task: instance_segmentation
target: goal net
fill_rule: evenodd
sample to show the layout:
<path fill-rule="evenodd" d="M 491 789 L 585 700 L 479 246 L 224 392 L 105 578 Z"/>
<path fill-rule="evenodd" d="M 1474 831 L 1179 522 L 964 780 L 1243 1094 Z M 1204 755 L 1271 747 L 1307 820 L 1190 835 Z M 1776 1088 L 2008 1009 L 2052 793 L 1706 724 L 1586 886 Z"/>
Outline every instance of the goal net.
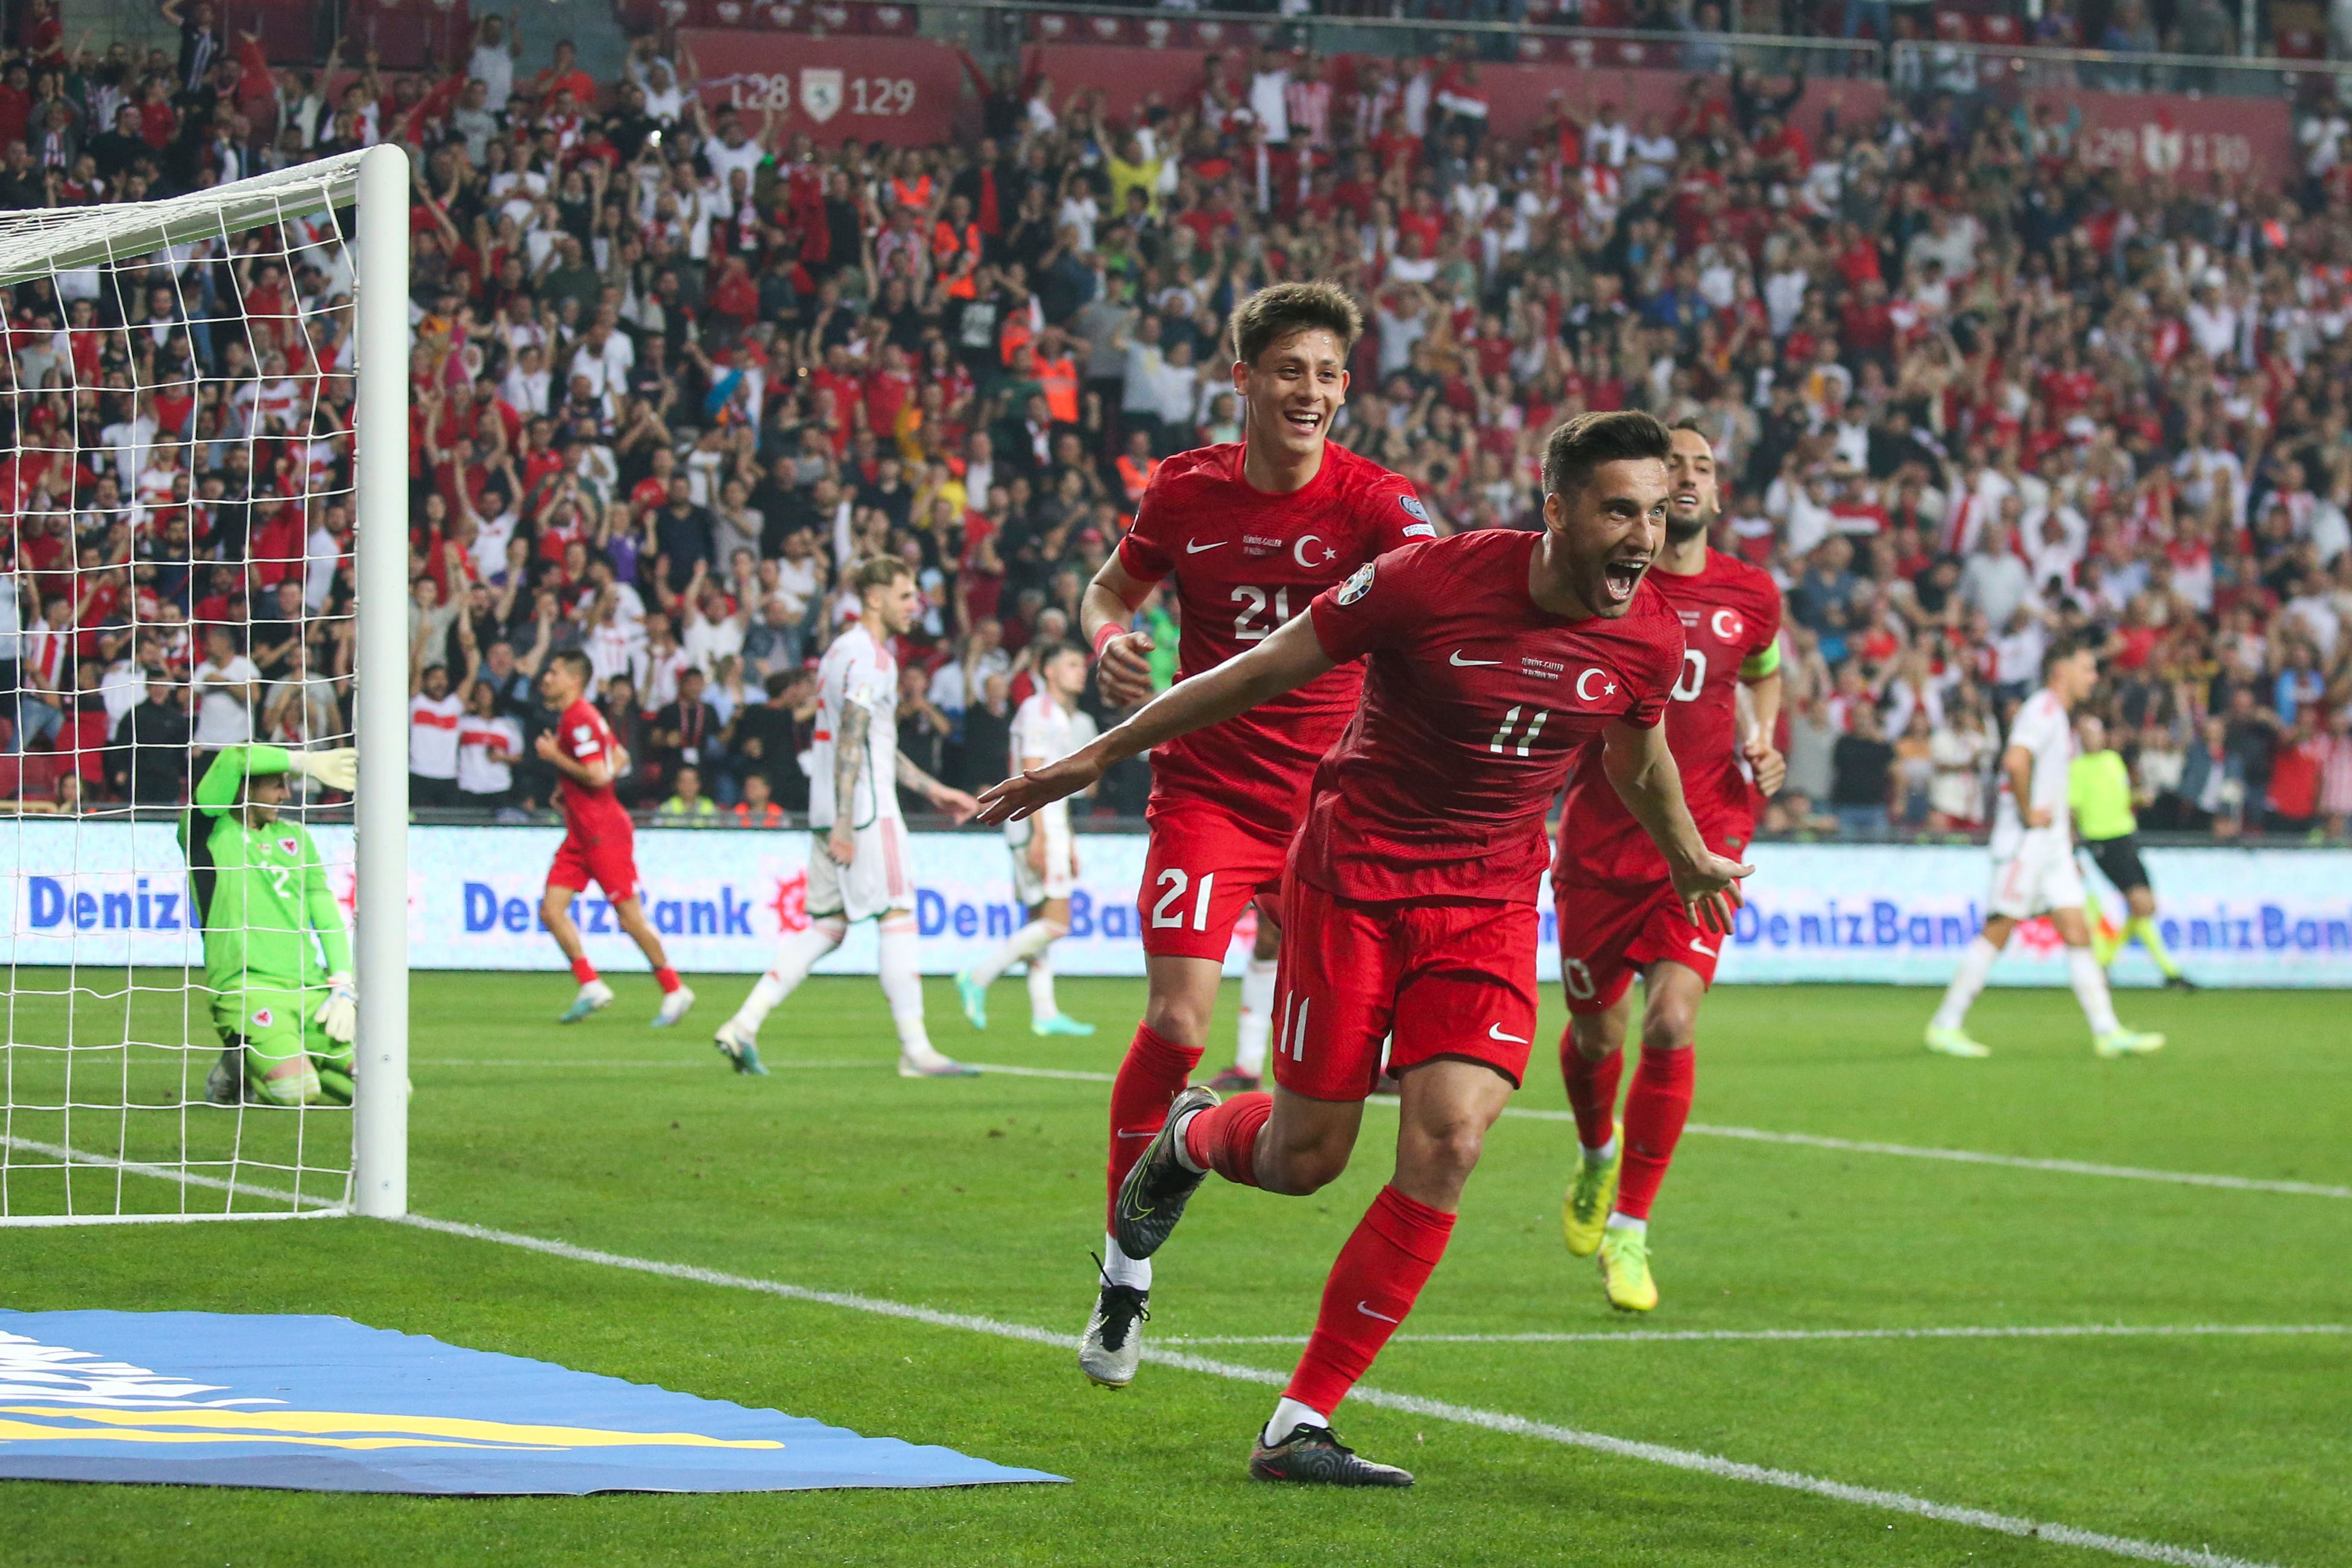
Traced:
<path fill-rule="evenodd" d="M 7 371 L 0 388 L 0 872 L 10 985 L 0 1051 L 0 1225 L 293 1217 L 404 1208 L 405 1062 L 407 172 L 403 152 L 379 146 L 162 201 L 0 213 L 0 293 Z M 357 746 L 357 781 L 320 759 Z M 329 1003 L 353 998 L 357 1035 Z"/>

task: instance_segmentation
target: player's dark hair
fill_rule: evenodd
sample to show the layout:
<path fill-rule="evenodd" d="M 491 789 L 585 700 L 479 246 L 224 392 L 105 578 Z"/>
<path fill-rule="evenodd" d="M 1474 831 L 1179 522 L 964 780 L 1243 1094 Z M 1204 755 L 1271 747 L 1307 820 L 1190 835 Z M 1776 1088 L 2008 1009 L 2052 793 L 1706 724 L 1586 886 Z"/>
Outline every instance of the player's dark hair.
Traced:
<path fill-rule="evenodd" d="M 561 664 L 572 670 L 579 679 L 584 691 L 592 685 L 593 678 L 593 664 L 585 653 L 577 650 L 564 650 L 554 653 L 551 656 L 552 663 Z"/>
<path fill-rule="evenodd" d="M 1652 414 L 1638 410 L 1579 414 L 1555 430 L 1547 442 L 1542 469 L 1546 494 L 1566 496 L 1578 491 L 1596 468 L 1612 462 L 1650 459 L 1665 463 L 1672 455 L 1669 430 Z"/>
<path fill-rule="evenodd" d="M 1685 432 L 1696 434 L 1708 441 L 1712 448 L 1712 438 L 1696 416 L 1685 416 L 1673 423 L 1669 432 Z"/>
<path fill-rule="evenodd" d="M 860 596 L 869 590 L 887 587 L 902 578 L 912 578 L 914 570 L 906 560 L 895 556 L 885 555 L 867 558 L 853 570 L 851 580 L 852 584 Z"/>
<path fill-rule="evenodd" d="M 2044 650 L 2041 669 L 2045 676 L 2059 664 L 2079 653 L 2087 653 L 2096 655 L 2101 649 L 2098 638 L 2077 632 L 2066 632 L 2053 638 Z"/>
<path fill-rule="evenodd" d="M 1068 653 L 1076 653 L 1084 656 L 1084 650 L 1075 643 L 1066 640 L 1054 639 L 1045 642 L 1037 648 L 1034 667 L 1042 672 L 1055 659 Z"/>
<path fill-rule="evenodd" d="M 1264 350 L 1298 333 L 1318 329 L 1329 331 L 1339 341 L 1343 361 L 1351 353 L 1363 329 L 1362 315 L 1348 294 L 1337 285 L 1321 281 L 1296 281 L 1274 285 L 1251 295 L 1234 313 L 1233 326 L 1234 345 L 1237 360 L 1254 365 Z"/>

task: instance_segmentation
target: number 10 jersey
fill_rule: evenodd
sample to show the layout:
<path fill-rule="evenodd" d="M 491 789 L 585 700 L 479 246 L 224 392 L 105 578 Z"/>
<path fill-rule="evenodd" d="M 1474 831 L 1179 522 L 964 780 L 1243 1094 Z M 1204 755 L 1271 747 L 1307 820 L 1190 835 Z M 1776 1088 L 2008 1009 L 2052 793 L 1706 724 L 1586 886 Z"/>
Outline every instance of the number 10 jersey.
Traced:
<path fill-rule="evenodd" d="M 1742 766 L 1737 692 L 1744 673 L 1759 680 L 1776 667 L 1782 601 L 1773 579 L 1759 568 L 1711 549 L 1700 572 L 1682 577 L 1653 568 L 1644 579 L 1674 611 L 1683 629 L 1685 649 L 1664 720 L 1688 809 L 1706 845 L 1737 860 L 1751 839 L 1761 799 Z M 1555 886 L 1662 884 L 1669 879 L 1664 856 L 1597 769 L 1573 779 L 1562 812 Z"/>

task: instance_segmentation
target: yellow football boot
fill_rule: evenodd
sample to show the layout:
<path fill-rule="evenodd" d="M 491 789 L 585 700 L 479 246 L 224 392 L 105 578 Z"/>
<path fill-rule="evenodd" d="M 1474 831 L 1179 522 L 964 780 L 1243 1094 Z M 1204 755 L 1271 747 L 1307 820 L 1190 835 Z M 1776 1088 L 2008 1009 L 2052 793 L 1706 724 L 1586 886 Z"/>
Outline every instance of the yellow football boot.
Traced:
<path fill-rule="evenodd" d="M 1613 1204 L 1618 1186 L 1623 1148 L 1612 1131 L 1612 1142 L 1617 1145 L 1607 1161 L 1597 1166 L 1580 1157 L 1575 1178 L 1563 1196 L 1562 1222 L 1567 1249 L 1574 1258 L 1591 1257 L 1600 1245 L 1604 1224 Z"/>
<path fill-rule="evenodd" d="M 1622 1312 L 1649 1312 L 1658 1304 L 1658 1292 L 1649 1267 L 1645 1233 L 1621 1228 L 1604 1230 L 1599 1245 L 1599 1267 L 1610 1305 Z"/>

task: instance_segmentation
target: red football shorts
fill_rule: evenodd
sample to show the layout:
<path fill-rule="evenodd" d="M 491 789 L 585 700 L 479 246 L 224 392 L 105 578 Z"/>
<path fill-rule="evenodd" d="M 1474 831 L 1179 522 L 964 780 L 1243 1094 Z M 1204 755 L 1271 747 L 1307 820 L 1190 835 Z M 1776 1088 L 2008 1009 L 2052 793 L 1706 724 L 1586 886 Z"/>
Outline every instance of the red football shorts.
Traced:
<path fill-rule="evenodd" d="M 1395 1075 L 1439 1056 L 1484 1062 L 1518 1084 L 1525 1072 L 1537 1018 L 1536 952 L 1539 922 L 1533 905 L 1488 903 L 1424 904 L 1360 903 L 1339 897 L 1294 877 L 1282 893 L 1286 918 L 1277 983 L 1272 1049 L 1276 1082 L 1289 1092 L 1322 1101 L 1360 1101 L 1370 1094 L 1381 1071 L 1382 1040 L 1391 1035 L 1388 1070 Z"/>
<path fill-rule="evenodd" d="M 1694 970 L 1711 987 L 1723 937 L 1695 924 L 1668 882 L 1633 888 L 1583 885 L 1554 888 L 1563 980 L 1570 1012 L 1587 1016 L 1604 1012 L 1622 998 L 1634 978 L 1653 963 L 1668 960 Z"/>
<path fill-rule="evenodd" d="M 547 885 L 580 891 L 595 884 L 616 904 L 637 895 L 638 879 L 634 861 L 634 827 L 625 820 L 617 825 L 583 831 L 576 824 L 569 828 L 548 873 Z"/>
<path fill-rule="evenodd" d="M 1271 831 L 1207 803 L 1187 803 L 1162 808 L 1151 817 L 1146 864 L 1137 900 L 1145 954 L 1223 961 L 1240 914 L 1255 899 L 1280 922 L 1278 902 L 1291 833 Z"/>

